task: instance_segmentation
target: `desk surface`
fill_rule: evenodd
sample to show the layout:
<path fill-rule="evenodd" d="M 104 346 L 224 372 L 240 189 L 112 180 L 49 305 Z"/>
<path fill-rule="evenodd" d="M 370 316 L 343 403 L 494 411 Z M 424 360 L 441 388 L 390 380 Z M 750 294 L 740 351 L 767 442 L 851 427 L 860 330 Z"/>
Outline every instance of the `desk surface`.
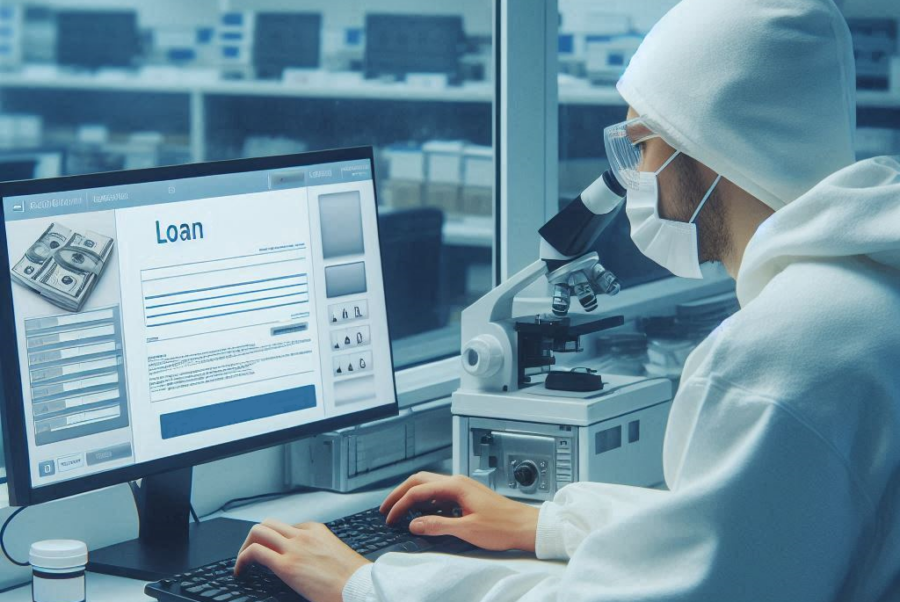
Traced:
<path fill-rule="evenodd" d="M 270 516 L 292 524 L 310 521 L 325 522 L 379 505 L 392 487 L 351 494 L 340 494 L 328 492 L 315 492 L 303 493 L 250 505 L 224 513 L 213 515 L 258 522 Z M 87 599 L 91 602 L 145 602 L 154 600 L 143 594 L 144 582 L 135 580 L 92 573 L 87 574 Z M 529 556 L 516 553 L 498 554 L 479 551 L 476 555 L 509 565 L 517 570 L 556 572 L 562 570 L 562 563 L 540 562 Z M 0 595 L 0 602 L 31 602 L 31 587 L 26 585 Z"/>

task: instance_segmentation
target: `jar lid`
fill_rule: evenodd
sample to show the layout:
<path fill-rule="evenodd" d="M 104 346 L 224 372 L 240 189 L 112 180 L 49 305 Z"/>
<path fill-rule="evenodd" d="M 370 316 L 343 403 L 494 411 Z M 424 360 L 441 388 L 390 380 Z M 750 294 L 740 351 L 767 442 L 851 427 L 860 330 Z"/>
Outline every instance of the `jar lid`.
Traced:
<path fill-rule="evenodd" d="M 63 569 L 86 566 L 88 559 L 88 551 L 85 543 L 77 540 L 44 540 L 32 544 L 30 551 L 30 563 L 34 568 Z"/>

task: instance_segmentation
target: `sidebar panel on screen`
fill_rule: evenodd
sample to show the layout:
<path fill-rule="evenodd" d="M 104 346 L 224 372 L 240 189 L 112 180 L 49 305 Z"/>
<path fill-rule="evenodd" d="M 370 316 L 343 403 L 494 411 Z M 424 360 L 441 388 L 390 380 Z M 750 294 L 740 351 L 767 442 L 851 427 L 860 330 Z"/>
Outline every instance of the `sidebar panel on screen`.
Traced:
<path fill-rule="evenodd" d="M 72 193 L 56 198 L 58 204 L 74 208 L 76 212 L 50 216 L 40 216 L 41 203 L 31 209 L 38 217 L 6 223 L 18 348 L 32 481 L 40 485 L 72 478 L 86 472 L 118 467 L 135 462 L 124 352 L 125 339 L 119 281 L 119 248 L 114 211 L 81 212 L 87 200 L 85 193 Z"/>

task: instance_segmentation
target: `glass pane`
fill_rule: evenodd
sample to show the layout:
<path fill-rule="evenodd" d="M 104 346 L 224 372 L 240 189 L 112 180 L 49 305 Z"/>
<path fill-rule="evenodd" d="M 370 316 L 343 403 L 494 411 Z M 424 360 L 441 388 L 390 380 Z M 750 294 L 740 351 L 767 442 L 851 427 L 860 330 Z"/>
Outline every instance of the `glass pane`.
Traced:
<path fill-rule="evenodd" d="M 560 207 L 576 196 L 608 167 L 602 136 L 603 128 L 625 119 L 627 108 L 614 86 L 643 37 L 678 0 L 559 0 L 559 179 Z M 900 6 L 895 2 L 847 0 L 841 6 L 852 33 L 856 60 L 858 98 L 856 150 L 858 158 L 900 153 L 900 59 L 898 41 Z M 678 379 L 680 362 L 697 342 L 723 318 L 737 309 L 732 294 L 727 295 L 674 307 L 665 316 L 649 316 L 637 327 L 644 338 L 620 332 L 604 339 L 599 350 L 607 354 L 614 372 L 662 374 Z M 630 240 L 627 218 L 621 210 L 610 230 L 605 232 L 597 246 L 602 263 L 618 275 L 624 287 L 665 278 L 669 273 L 643 257 Z M 671 359 L 657 363 L 646 361 L 648 347 L 652 356 Z M 637 368 L 625 366 L 635 356 Z"/>
<path fill-rule="evenodd" d="M 608 167 L 601 136 L 604 128 L 625 118 L 626 107 L 614 86 L 635 50 L 652 27 L 678 0 L 559 0 L 560 19 L 559 36 L 559 142 L 560 154 L 559 177 L 561 206 L 576 196 Z M 897 43 L 900 6 L 895 3 L 849 0 L 839 3 L 847 19 L 853 38 L 857 72 L 858 106 L 857 155 L 859 159 L 900 152 L 900 56 Z M 627 237 L 627 220 L 620 214 L 611 237 L 605 237 L 600 255 L 627 285 L 664 277 L 667 272 L 642 258 Z"/>
<path fill-rule="evenodd" d="M 616 90 L 615 85 L 644 36 L 677 0 L 610 0 L 602 2 L 583 0 L 559 0 L 560 16 L 559 41 L 559 153 L 560 207 L 574 198 L 609 167 L 602 137 L 604 127 L 626 120 L 627 106 Z M 670 378 L 677 387 L 685 359 L 690 351 L 725 318 L 738 309 L 733 293 L 675 306 L 663 301 L 654 312 L 614 330 L 602 333 L 595 343 L 601 371 L 639 376 L 661 376 Z M 680 284 L 669 272 L 644 256 L 631 241 L 629 224 L 622 203 L 613 222 L 594 245 L 602 264 L 616 274 L 626 292 L 638 285 L 666 279 L 662 289 Z M 639 295 L 652 294 L 646 289 L 639 289 Z"/>
<path fill-rule="evenodd" d="M 559 36 L 559 152 L 560 156 L 559 175 L 560 208 L 574 198 L 609 167 L 605 154 L 602 134 L 604 127 L 624 120 L 627 108 L 614 86 L 634 51 L 652 25 L 678 0 L 608 0 L 600 3 L 587 0 L 559 0 L 560 19 Z M 626 214 L 620 209 L 615 220 L 595 246 L 604 265 L 618 276 L 624 288 L 666 277 L 669 273 L 643 256 L 631 242 Z"/>
<path fill-rule="evenodd" d="M 375 146 L 386 286 L 396 365 L 402 367 L 458 353 L 460 311 L 491 286 L 493 168 L 492 163 L 491 0 L 465 0 L 438 7 L 409 0 L 312 0 L 301 3 L 291 0 L 119 0 L 39 0 L 27 2 L 0 0 L 0 179 L 7 180 L 278 154 L 357 145 Z"/>

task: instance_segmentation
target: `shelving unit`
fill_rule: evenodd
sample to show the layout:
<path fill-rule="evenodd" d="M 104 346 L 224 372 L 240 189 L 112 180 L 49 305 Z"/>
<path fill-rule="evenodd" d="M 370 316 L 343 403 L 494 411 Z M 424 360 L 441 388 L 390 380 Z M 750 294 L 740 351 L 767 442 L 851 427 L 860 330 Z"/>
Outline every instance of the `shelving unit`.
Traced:
<path fill-rule="evenodd" d="M 189 118 L 188 137 L 193 161 L 208 160 L 208 108 L 215 100 L 240 97 L 266 99 L 389 101 L 408 103 L 460 103 L 464 105 L 490 104 L 494 96 L 491 83 L 473 82 L 458 86 L 441 88 L 368 80 L 356 73 L 310 72 L 305 83 L 249 80 L 221 80 L 211 71 L 147 72 L 113 72 L 94 74 L 77 74 L 49 68 L 29 69 L 19 72 L 4 73 L 0 81 L 0 91 L 9 90 L 21 92 L 31 90 L 129 94 L 153 94 L 183 98 Z M 591 86 L 585 80 L 560 82 L 559 101 L 562 106 L 583 107 L 624 107 L 625 103 L 614 88 Z M 490 248 L 493 238 L 493 223 L 490 217 L 467 216 L 447 220 L 444 233 L 446 244 Z M 859 91 L 857 101 L 860 108 L 891 111 L 900 110 L 900 92 Z"/>
<path fill-rule="evenodd" d="M 161 77 L 143 73 L 75 74 L 52 70 L 42 70 L 38 73 L 5 73 L 0 81 L 0 90 L 45 90 L 164 94 L 183 95 L 189 104 L 191 149 L 193 160 L 202 161 L 207 158 L 206 103 L 208 99 L 218 97 L 243 97 L 356 100 L 382 100 L 402 102 L 473 103 L 490 103 L 492 99 L 492 87 L 486 83 L 472 83 L 457 87 L 433 88 L 397 83 L 386 83 L 343 74 L 336 77 L 326 73 L 310 74 L 311 83 L 287 83 L 279 81 L 239 80 L 221 80 L 209 78 L 208 73 L 184 71 L 176 78 Z"/>
<path fill-rule="evenodd" d="M 310 83 L 285 83 L 280 81 L 222 80 L 211 79 L 207 73 L 182 72 L 179 78 L 158 77 L 136 73 L 89 75 L 47 71 L 41 74 L 17 73 L 4 74 L 0 82 L 0 89 L 23 90 L 32 89 L 132 93 L 146 93 L 184 95 L 190 111 L 190 144 L 194 160 L 201 161 L 207 158 L 205 109 L 207 100 L 216 97 L 243 97 L 360 100 L 384 100 L 401 102 L 492 103 L 492 86 L 487 83 L 471 83 L 456 87 L 434 88 L 368 80 L 356 75 L 320 73 L 310 75 Z M 559 99 L 560 105 L 603 106 L 617 107 L 626 105 L 613 87 L 597 87 L 579 83 L 560 85 Z M 859 91 L 857 100 L 860 107 L 879 109 L 900 109 L 900 92 Z"/>
<path fill-rule="evenodd" d="M 858 91 L 857 96 L 857 102 L 858 106 L 869 108 L 900 109 L 900 91 Z"/>
<path fill-rule="evenodd" d="M 490 83 L 472 82 L 460 86 L 432 87 L 412 85 L 402 82 L 393 83 L 364 79 L 358 74 L 333 74 L 326 72 L 310 74 L 308 83 L 294 83 L 271 80 L 230 80 L 212 79 L 206 71 L 193 73 L 189 70 L 179 72 L 179 77 L 161 77 L 151 74 L 125 72 L 95 75 L 42 70 L 38 75 L 25 72 L 4 73 L 0 79 L 0 88 L 21 89 L 29 88 L 132 92 L 306 98 L 330 98 L 421 102 L 488 103 L 492 101 L 493 88 Z M 593 86 L 580 82 L 560 85 L 559 103 L 606 106 L 624 106 L 624 102 L 614 87 Z M 872 91 L 864 90 L 857 93 L 858 106 L 884 108 L 900 108 L 900 91 Z"/>
<path fill-rule="evenodd" d="M 55 70 L 43 69 L 36 73 L 25 72 L 4 74 L 0 82 L 0 91 L 54 90 L 61 92 L 76 92 L 173 95 L 184 99 L 189 117 L 189 137 L 192 159 L 198 161 L 208 160 L 208 132 L 207 111 L 208 103 L 230 97 L 357 100 L 382 100 L 404 102 L 472 103 L 491 103 L 493 93 L 490 84 L 476 83 L 442 89 L 412 86 L 402 83 L 387 83 L 343 75 L 329 78 L 327 73 L 311 74 L 318 81 L 304 84 L 275 81 L 224 80 L 212 79 L 207 72 L 184 72 L 178 77 L 162 77 L 141 73 L 76 74 Z M 444 243 L 456 246 L 490 248 L 493 243 L 493 222 L 489 216 L 458 216 L 447 219 L 444 228 Z"/>

